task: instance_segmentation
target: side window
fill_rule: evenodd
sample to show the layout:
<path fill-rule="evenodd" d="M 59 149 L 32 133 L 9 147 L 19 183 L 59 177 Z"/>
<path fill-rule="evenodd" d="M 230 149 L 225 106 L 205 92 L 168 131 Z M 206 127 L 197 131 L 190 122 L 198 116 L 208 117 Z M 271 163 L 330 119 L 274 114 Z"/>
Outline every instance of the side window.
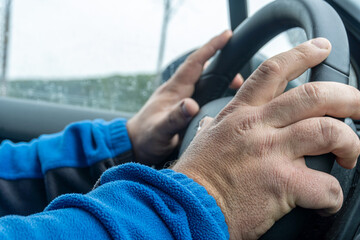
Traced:
<path fill-rule="evenodd" d="M 228 27 L 227 6 L 226 0 L 199 0 L 195 1 L 185 0 L 136 0 L 132 1 L 118 0 L 30 0 L 22 1 L 0 0 L 1 28 L 1 36 L 9 36 L 6 40 L 0 38 L 2 50 L 7 56 L 0 56 L 5 63 L 1 65 L 2 75 L 1 83 L 2 95 L 12 97 L 118 111 L 137 112 L 160 82 L 158 76 L 162 69 L 169 63 L 186 52 L 199 46 Z"/>
<path fill-rule="evenodd" d="M 296 28 L 287 31 L 281 34 L 280 34 L 262 48 L 261 51 L 265 56 L 270 57 L 281 52 L 288 50 L 297 45 L 305 41 L 306 41 L 306 37 L 305 33 L 302 29 L 298 28 Z M 266 5 L 274 1 L 275 0 L 248 0 L 248 8 L 249 16 L 253 15 L 254 13 Z"/>

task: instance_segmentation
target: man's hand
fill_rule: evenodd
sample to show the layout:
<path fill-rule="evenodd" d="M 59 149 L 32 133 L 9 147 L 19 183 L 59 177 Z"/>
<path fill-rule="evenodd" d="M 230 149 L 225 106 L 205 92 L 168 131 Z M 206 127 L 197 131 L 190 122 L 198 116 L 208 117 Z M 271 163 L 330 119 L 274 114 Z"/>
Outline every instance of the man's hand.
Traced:
<path fill-rule="evenodd" d="M 216 200 L 225 216 L 229 229 L 231 239 L 256 239 L 266 232 L 275 222 L 296 206 L 318 209 L 324 214 L 332 214 L 338 211 L 342 205 L 343 195 L 338 181 L 331 175 L 310 169 L 305 164 L 304 155 L 318 155 L 330 152 L 336 155 L 336 161 L 345 168 L 353 168 L 360 153 L 360 144 L 357 135 L 344 123 L 336 119 L 324 116 L 360 118 L 360 94 L 358 90 L 350 86 L 332 82 L 318 82 L 308 83 L 282 94 L 289 80 L 294 79 L 308 69 L 320 63 L 330 54 L 331 44 L 326 39 L 314 39 L 264 62 L 249 78 L 243 85 L 234 98 L 217 116 L 214 120 L 205 119 L 202 128 L 181 158 L 173 167 L 174 171 L 182 172 L 205 187 Z"/>
<path fill-rule="evenodd" d="M 160 163 L 163 159 L 169 155 L 179 142 L 179 137 L 178 133 L 186 127 L 190 120 L 196 115 L 199 110 L 199 106 L 191 97 L 194 91 L 194 87 L 202 72 L 205 63 L 220 49 L 224 47 L 232 35 L 232 31 L 226 31 L 212 39 L 200 49 L 191 54 L 170 80 L 169 80 L 156 90 L 144 106 L 127 124 L 128 132 L 132 143 L 136 161 L 149 165 Z M 240 75 L 237 75 L 233 81 L 230 87 L 235 88 L 239 88 L 243 81 Z"/>

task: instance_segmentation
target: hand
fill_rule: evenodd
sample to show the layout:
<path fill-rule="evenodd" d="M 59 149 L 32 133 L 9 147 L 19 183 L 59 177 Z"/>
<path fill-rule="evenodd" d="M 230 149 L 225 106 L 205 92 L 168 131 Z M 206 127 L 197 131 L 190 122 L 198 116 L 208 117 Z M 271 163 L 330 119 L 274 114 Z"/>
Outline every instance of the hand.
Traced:
<path fill-rule="evenodd" d="M 330 152 L 336 155 L 336 161 L 345 168 L 353 168 L 360 153 L 360 143 L 356 134 L 344 123 L 334 118 L 324 117 L 325 115 L 341 118 L 350 117 L 360 119 L 360 94 L 358 90 L 350 86 L 332 82 L 312 82 L 283 93 L 288 81 L 297 77 L 307 69 L 320 63 L 330 54 L 331 44 L 326 39 L 316 39 L 307 42 L 289 51 L 274 57 L 262 64 L 245 82 L 234 98 L 217 116 L 214 120 L 205 119 L 202 128 L 178 162 L 173 166 L 173 170 L 184 173 L 205 187 L 209 193 L 215 198 L 223 213 L 227 222 L 231 239 L 257 239 L 263 234 L 279 219 L 296 206 L 318 209 L 324 214 L 332 214 L 338 211 L 342 205 L 343 195 L 338 181 L 331 175 L 308 168 L 305 164 L 304 155 L 318 155 Z"/>
<path fill-rule="evenodd" d="M 136 161 L 149 165 L 160 163 L 164 158 L 168 156 L 179 143 L 179 137 L 178 133 L 186 127 L 189 122 L 199 111 L 199 106 L 191 97 L 194 91 L 194 87 L 202 72 L 204 65 L 210 57 L 214 55 L 216 51 L 224 47 L 232 35 L 232 31 L 226 31 L 215 37 L 202 47 L 189 56 L 182 66 L 178 69 L 174 76 L 156 90 L 144 106 L 133 118 L 128 121 L 127 126 L 128 132 L 132 143 Z M 239 88 L 243 81 L 239 74 L 234 79 L 231 85 L 232 88 Z"/>

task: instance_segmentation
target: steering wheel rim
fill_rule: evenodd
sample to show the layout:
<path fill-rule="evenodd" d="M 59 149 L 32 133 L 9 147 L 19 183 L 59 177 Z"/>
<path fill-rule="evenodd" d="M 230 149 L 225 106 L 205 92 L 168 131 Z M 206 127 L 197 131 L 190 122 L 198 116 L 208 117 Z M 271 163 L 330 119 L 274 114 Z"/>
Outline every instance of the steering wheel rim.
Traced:
<path fill-rule="evenodd" d="M 340 18 L 334 9 L 323 0 L 300 0 L 296 1 L 278 0 L 266 6 L 245 21 L 235 29 L 233 36 L 204 72 L 197 83 L 193 97 L 202 108 L 199 113 L 190 124 L 183 140 L 179 155 L 183 153 L 195 135 L 199 121 L 205 116 L 215 116 L 232 98 L 220 99 L 235 75 L 258 50 L 276 35 L 291 28 L 300 27 L 305 30 L 308 39 L 319 37 L 326 37 L 332 44 L 332 52 L 325 61 L 311 70 L 309 81 L 333 81 L 348 84 L 350 71 L 350 54 L 346 30 Z M 261 239 L 296 239 L 301 230 L 306 218 L 308 210 L 297 208 L 279 220 Z M 325 172 L 330 173 L 334 160 L 332 153 L 314 157 L 306 157 L 306 163 L 308 167 Z"/>
<path fill-rule="evenodd" d="M 308 39 L 319 37 L 326 37 L 332 44 L 333 48 L 328 58 L 321 64 L 312 70 L 316 72 L 312 77 L 309 81 L 319 81 L 330 78 L 328 81 L 342 82 L 348 84 L 348 78 L 350 71 L 350 56 L 347 36 L 345 28 L 340 18 L 334 9 L 328 4 L 321 0 L 297 0 L 295 1 L 279 0 L 267 5 L 245 21 L 234 30 L 233 36 L 222 50 L 205 70 L 197 83 L 193 98 L 202 106 L 212 100 L 220 98 L 234 77 L 238 72 L 260 48 L 277 35 L 291 28 L 298 27 L 304 29 Z M 317 73 L 318 72 L 329 72 L 324 76 Z M 323 71 L 322 68 L 328 69 Z"/>

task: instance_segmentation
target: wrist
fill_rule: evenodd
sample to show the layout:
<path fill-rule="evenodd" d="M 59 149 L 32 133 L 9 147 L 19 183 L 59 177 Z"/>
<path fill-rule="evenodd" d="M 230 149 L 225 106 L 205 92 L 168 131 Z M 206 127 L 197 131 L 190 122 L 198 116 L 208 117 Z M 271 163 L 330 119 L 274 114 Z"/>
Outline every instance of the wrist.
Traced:
<path fill-rule="evenodd" d="M 136 133 L 135 122 L 134 117 L 130 119 L 129 119 L 126 124 L 126 128 L 128 133 L 129 139 L 129 140 L 131 143 L 132 147 L 132 151 L 135 161 L 136 162 L 140 162 L 138 156 L 139 154 L 137 150 Z"/>
<path fill-rule="evenodd" d="M 229 239 L 229 226 L 225 215 L 223 209 L 220 205 L 222 205 L 218 203 L 223 201 L 219 198 L 217 199 L 213 196 L 219 196 L 211 190 L 210 186 L 205 179 L 203 179 L 196 175 L 195 172 L 188 171 L 187 167 L 183 168 L 178 167 L 176 163 L 170 167 L 173 176 L 177 176 L 176 179 L 180 182 L 186 187 L 199 199 L 202 204 L 213 217 L 214 220 L 216 221 L 227 236 L 226 239 Z M 163 172 L 170 170 L 162 170 Z"/>
<path fill-rule="evenodd" d="M 198 165 L 184 164 L 185 160 L 181 159 L 171 167 L 172 170 L 183 174 L 205 188 L 208 194 L 214 198 L 218 207 L 220 208 L 225 218 L 225 220 L 228 226 L 230 231 L 230 223 L 229 219 L 230 217 L 228 208 L 227 204 L 225 200 L 230 198 L 226 198 L 227 193 L 223 190 L 229 189 L 227 188 L 225 179 L 221 175 L 217 174 L 212 171 L 211 176 L 207 176 L 207 172 L 211 171 L 206 171 L 206 167 L 202 167 Z"/>

